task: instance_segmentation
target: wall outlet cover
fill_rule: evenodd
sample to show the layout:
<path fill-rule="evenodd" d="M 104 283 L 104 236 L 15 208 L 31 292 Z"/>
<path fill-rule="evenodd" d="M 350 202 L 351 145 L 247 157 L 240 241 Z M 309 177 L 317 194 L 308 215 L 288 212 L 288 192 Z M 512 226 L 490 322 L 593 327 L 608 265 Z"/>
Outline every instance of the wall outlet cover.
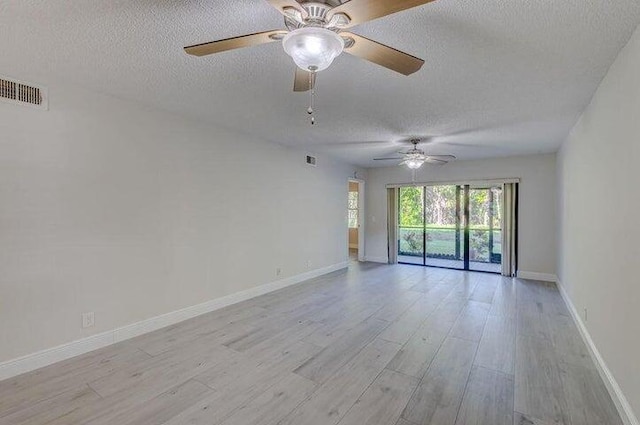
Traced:
<path fill-rule="evenodd" d="M 87 313 L 82 313 L 82 328 L 86 328 L 94 326 L 95 322 L 95 316 L 94 312 L 85 312 Z"/>

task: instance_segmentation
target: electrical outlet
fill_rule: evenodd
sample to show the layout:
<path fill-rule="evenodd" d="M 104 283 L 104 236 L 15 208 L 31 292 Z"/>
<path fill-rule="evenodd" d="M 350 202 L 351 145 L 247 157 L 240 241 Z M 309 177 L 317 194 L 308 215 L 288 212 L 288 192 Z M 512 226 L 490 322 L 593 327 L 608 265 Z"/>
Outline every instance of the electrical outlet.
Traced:
<path fill-rule="evenodd" d="M 85 313 L 82 313 L 82 328 L 88 328 L 94 326 L 95 322 L 95 317 L 94 312 L 89 312 Z"/>
<path fill-rule="evenodd" d="M 276 268 L 276 276 L 280 276 L 282 272 L 281 268 Z"/>
<path fill-rule="evenodd" d="M 584 314 L 583 312 L 584 318 L 584 322 L 586 323 L 588 319 L 588 311 L 586 307 L 584 309 Z"/>
<path fill-rule="evenodd" d="M 311 268 L 312 264 L 312 262 L 313 261 L 309 260 L 307 262 L 307 268 Z"/>

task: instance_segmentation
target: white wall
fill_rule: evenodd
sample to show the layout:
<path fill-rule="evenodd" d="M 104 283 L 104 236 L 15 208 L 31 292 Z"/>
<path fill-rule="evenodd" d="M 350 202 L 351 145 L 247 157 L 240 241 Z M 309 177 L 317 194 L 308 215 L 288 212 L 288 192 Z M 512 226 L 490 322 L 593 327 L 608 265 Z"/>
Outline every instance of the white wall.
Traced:
<path fill-rule="evenodd" d="M 416 174 L 416 182 L 444 182 L 516 177 L 521 178 L 519 210 L 519 271 L 556 275 L 556 173 L 555 154 L 530 156 L 453 162 L 442 166 L 423 166 Z M 411 182 L 411 173 L 404 167 L 395 166 L 368 170 L 365 201 L 367 205 L 366 238 L 366 247 L 365 251 L 367 259 L 387 261 L 386 197 L 385 184 Z"/>
<path fill-rule="evenodd" d="M 559 279 L 580 315 L 588 308 L 586 327 L 600 353 L 636 414 L 640 412 L 640 291 L 638 264 L 640 257 L 640 199 L 638 186 L 640 178 L 640 31 L 637 30 L 628 45 L 623 49 L 558 155 L 559 205 L 559 219 L 561 231 L 559 239 Z"/>
<path fill-rule="evenodd" d="M 317 169 L 305 164 L 305 153 L 256 140 L 196 122 L 76 88 L 55 85 L 50 87 L 50 111 L 46 112 L 0 103 L 0 361 L 6 360 L 290 276 L 347 260 L 346 230 L 348 178 L 355 168 L 319 155 Z M 96 327 L 81 330 L 81 312 L 95 311 Z M 276 267 L 282 268 L 282 275 L 276 278 Z"/>

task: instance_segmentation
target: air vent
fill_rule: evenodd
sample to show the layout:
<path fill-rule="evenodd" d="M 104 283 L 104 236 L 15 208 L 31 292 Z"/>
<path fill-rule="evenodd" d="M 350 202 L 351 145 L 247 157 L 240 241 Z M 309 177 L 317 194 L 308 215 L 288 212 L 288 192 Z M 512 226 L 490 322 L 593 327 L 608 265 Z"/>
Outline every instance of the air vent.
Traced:
<path fill-rule="evenodd" d="M 0 101 L 7 103 L 17 104 L 45 110 L 48 109 L 47 93 L 45 88 L 0 76 Z"/>
<path fill-rule="evenodd" d="M 316 163 L 316 157 L 307 155 L 306 158 L 306 163 L 310 165 L 314 166 L 318 165 Z"/>

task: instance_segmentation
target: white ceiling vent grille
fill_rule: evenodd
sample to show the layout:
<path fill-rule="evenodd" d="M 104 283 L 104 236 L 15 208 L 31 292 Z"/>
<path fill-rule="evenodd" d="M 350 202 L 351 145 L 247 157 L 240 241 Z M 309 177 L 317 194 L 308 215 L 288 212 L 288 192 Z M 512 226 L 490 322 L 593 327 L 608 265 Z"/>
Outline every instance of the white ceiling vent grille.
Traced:
<path fill-rule="evenodd" d="M 306 163 L 309 165 L 313 166 L 317 166 L 316 159 L 316 157 L 308 155 L 306 157 Z"/>
<path fill-rule="evenodd" d="M 0 76 L 0 101 L 7 103 L 22 105 L 44 110 L 48 109 L 47 90 L 43 87 Z"/>

